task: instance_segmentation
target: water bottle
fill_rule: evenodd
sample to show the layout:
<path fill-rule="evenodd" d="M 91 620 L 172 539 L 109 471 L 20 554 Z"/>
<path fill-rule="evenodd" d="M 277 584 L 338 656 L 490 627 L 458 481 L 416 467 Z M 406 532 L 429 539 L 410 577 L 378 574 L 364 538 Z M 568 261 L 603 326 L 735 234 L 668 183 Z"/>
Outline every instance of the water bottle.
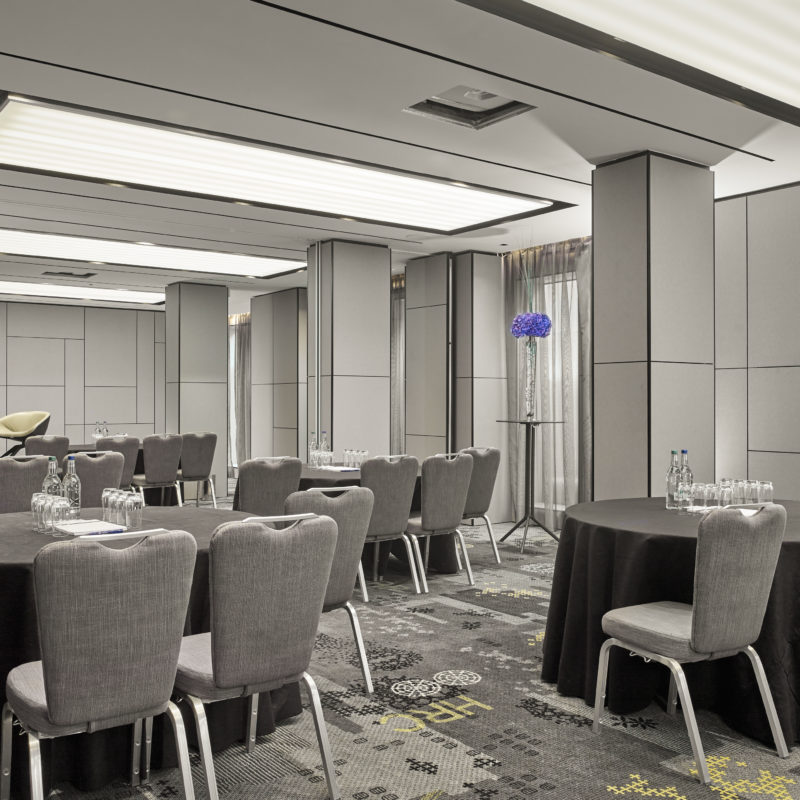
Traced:
<path fill-rule="evenodd" d="M 309 444 L 309 464 L 312 466 L 316 466 L 317 454 L 317 447 L 316 432 L 311 431 L 311 438 Z"/>
<path fill-rule="evenodd" d="M 54 456 L 50 456 L 48 460 L 48 473 L 45 477 L 43 482 L 41 490 L 43 494 L 62 496 L 62 486 L 61 481 L 57 473 L 57 460 Z"/>
<path fill-rule="evenodd" d="M 327 439 L 327 435 L 326 431 L 323 431 L 319 447 L 321 455 L 320 456 L 321 465 L 328 466 L 332 461 L 329 444 Z"/>
<path fill-rule="evenodd" d="M 108 437 L 109 435 L 109 430 L 107 424 L 107 422 L 103 421 L 102 428 L 101 427 L 102 436 L 104 437 Z"/>
<path fill-rule="evenodd" d="M 67 473 L 64 477 L 62 484 L 62 489 L 63 495 L 69 502 L 69 511 L 68 515 L 70 519 L 77 519 L 80 517 L 81 497 L 81 485 L 80 480 L 75 471 L 75 457 L 71 455 L 68 458 L 67 469 Z"/>
<path fill-rule="evenodd" d="M 679 477 L 679 484 L 684 484 L 685 491 L 681 493 L 679 500 L 678 507 L 683 510 L 689 509 L 690 499 L 688 490 L 693 482 L 693 473 L 689 466 L 687 449 L 681 449 L 681 459 Z"/>
<path fill-rule="evenodd" d="M 671 450 L 671 463 L 668 471 L 666 475 L 666 509 L 678 509 L 677 491 L 680 478 L 680 468 L 678 454 L 677 450 Z"/>

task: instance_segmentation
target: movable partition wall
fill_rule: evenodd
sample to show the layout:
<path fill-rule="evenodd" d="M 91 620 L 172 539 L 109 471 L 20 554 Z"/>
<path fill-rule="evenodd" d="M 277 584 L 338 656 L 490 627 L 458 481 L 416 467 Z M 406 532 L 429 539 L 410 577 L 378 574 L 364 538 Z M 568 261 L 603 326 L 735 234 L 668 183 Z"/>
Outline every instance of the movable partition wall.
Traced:
<path fill-rule="evenodd" d="M 335 240 L 312 246 L 308 252 L 308 433 L 318 438 L 323 430 L 338 460 L 344 449 L 366 450 L 372 455 L 390 453 L 390 356 L 391 260 L 389 248 L 383 246 Z"/>
<path fill-rule="evenodd" d="M 251 457 L 270 456 L 288 456 L 306 458 L 307 436 L 307 291 L 301 287 L 253 297 L 251 303 Z"/>
<path fill-rule="evenodd" d="M 227 496 L 228 393 L 228 289 L 223 286 L 182 282 L 166 286 L 166 431 L 172 433 L 207 431 L 218 434 L 212 470 L 217 496 Z"/>
<path fill-rule="evenodd" d="M 714 479 L 714 227 L 713 176 L 708 168 L 659 155 L 645 153 L 597 167 L 593 182 L 594 333 L 594 499 L 663 495 L 670 450 L 687 447 L 695 477 L 702 482 Z"/>

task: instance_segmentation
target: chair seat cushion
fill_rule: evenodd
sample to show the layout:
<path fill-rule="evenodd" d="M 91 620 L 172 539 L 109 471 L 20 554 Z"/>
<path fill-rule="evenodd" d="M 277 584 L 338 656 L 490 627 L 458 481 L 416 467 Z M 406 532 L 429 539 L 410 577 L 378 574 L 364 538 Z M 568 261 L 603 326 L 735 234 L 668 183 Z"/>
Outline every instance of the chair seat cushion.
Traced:
<path fill-rule="evenodd" d="M 191 695 L 205 702 L 212 702 L 244 696 L 279 688 L 284 685 L 299 680 L 302 675 L 291 676 L 285 680 L 277 681 L 250 686 L 241 686 L 229 688 L 220 688 L 214 683 L 210 632 L 183 637 L 178 663 L 175 686 L 179 692 Z"/>
<path fill-rule="evenodd" d="M 453 533 L 456 529 L 427 530 L 422 527 L 422 523 L 421 516 L 417 516 L 409 518 L 406 530 L 407 533 L 418 536 L 426 536 L 441 535 Z"/>
<path fill-rule="evenodd" d="M 698 653 L 691 648 L 692 605 L 669 601 L 658 602 L 624 607 L 607 612 L 602 619 L 602 628 L 605 633 L 633 646 L 683 662 L 701 661 L 710 658 L 710 654 Z"/>
<path fill-rule="evenodd" d="M 170 487 L 174 486 L 174 481 L 164 482 L 149 482 L 144 474 L 135 474 L 132 479 L 131 484 L 136 486 L 160 488 L 161 487 Z"/>

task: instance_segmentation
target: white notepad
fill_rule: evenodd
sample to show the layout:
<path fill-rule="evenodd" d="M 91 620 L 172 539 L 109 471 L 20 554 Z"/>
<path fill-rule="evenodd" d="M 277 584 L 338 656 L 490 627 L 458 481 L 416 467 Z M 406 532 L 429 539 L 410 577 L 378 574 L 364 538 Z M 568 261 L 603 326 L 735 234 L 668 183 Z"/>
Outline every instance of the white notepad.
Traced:
<path fill-rule="evenodd" d="M 123 533 L 127 530 L 126 526 L 95 519 L 89 519 L 87 520 L 72 520 L 61 522 L 55 526 L 58 531 L 72 535 L 77 536 L 89 534 L 100 534 Z"/>

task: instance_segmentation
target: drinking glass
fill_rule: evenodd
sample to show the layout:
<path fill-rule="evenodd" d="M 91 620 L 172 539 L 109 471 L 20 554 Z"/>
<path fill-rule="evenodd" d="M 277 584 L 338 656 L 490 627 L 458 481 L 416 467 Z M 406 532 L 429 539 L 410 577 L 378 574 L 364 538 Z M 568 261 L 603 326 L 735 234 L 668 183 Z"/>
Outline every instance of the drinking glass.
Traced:
<path fill-rule="evenodd" d="M 745 503 L 745 480 L 734 480 L 731 487 L 732 491 L 732 496 L 731 503 L 735 505 L 740 505 Z"/>
<path fill-rule="evenodd" d="M 128 493 L 124 506 L 125 512 L 125 525 L 129 528 L 138 528 L 142 526 L 143 498 L 137 493 Z"/>
<path fill-rule="evenodd" d="M 120 490 L 113 488 L 105 488 L 102 492 L 101 500 L 102 510 L 102 517 L 103 521 L 110 522 L 110 511 L 109 507 L 112 494 Z"/>
<path fill-rule="evenodd" d="M 678 483 L 676 494 L 678 511 L 685 513 L 689 511 L 691 499 L 692 484 L 687 482 L 682 481 Z"/>
<path fill-rule="evenodd" d="M 774 496 L 774 488 L 772 482 L 768 481 L 758 481 L 758 491 L 757 502 L 773 502 Z"/>
<path fill-rule="evenodd" d="M 732 483 L 720 486 L 718 502 L 719 507 L 725 507 L 731 505 L 733 502 L 733 488 Z"/>
<path fill-rule="evenodd" d="M 744 502 L 749 504 L 758 502 L 758 481 L 754 480 L 748 480 L 744 482 L 744 494 L 745 500 Z"/>
<path fill-rule="evenodd" d="M 50 504 L 50 516 L 52 527 L 52 535 L 56 538 L 65 538 L 68 534 L 58 530 L 56 526 L 69 519 L 70 503 L 66 498 L 55 496 Z"/>
<path fill-rule="evenodd" d="M 699 483 L 694 483 L 691 487 L 691 497 L 689 510 L 695 513 L 702 513 L 705 511 L 706 501 L 706 488 L 705 484 Z"/>
<path fill-rule="evenodd" d="M 42 518 L 42 513 L 44 505 L 48 496 L 47 494 L 39 492 L 40 493 L 34 493 L 32 497 L 31 508 L 33 520 L 33 530 L 41 534 L 45 529 Z"/>
<path fill-rule="evenodd" d="M 115 490 L 111 496 L 109 502 L 109 522 L 115 524 L 124 525 L 125 517 L 125 504 L 128 493 L 122 490 Z"/>

